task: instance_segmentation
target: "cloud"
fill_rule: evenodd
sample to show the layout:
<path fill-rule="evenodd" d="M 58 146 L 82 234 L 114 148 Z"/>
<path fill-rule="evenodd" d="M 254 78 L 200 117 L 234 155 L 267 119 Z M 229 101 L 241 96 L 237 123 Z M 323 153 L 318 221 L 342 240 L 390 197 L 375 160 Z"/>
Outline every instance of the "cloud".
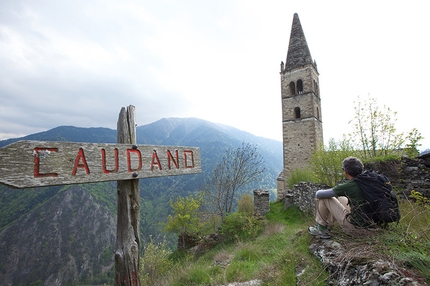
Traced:
<path fill-rule="evenodd" d="M 136 105 L 136 118 L 139 126 L 166 117 L 196 117 L 233 126 L 260 136 L 282 140 L 279 65 L 286 58 L 293 14 L 298 12 L 313 57 L 317 62 L 319 71 L 325 139 L 338 138 L 351 130 L 347 123 L 353 116 L 353 103 L 358 95 L 365 96 L 369 94 L 399 113 L 399 129 L 418 128 L 428 140 L 425 144 L 430 147 L 430 135 L 425 121 L 426 105 L 422 103 L 425 98 L 426 67 L 430 64 L 426 54 L 430 47 L 425 37 L 430 21 L 426 15 L 425 5 L 414 1 L 408 5 L 390 2 L 390 10 L 384 3 L 365 1 L 358 3 L 307 1 L 167 1 L 74 1 L 70 2 L 44 0 L 40 1 L 0 1 L 0 139 L 38 132 L 62 125 L 116 127 L 117 116 L 122 106 Z"/>

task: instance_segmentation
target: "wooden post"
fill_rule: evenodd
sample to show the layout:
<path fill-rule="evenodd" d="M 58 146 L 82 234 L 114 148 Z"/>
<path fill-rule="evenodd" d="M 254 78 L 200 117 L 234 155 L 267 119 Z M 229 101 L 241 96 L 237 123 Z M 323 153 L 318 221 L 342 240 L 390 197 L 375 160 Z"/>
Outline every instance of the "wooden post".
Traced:
<path fill-rule="evenodd" d="M 140 207 L 139 178 L 132 180 L 125 180 L 117 181 L 118 202 L 116 247 L 115 252 L 115 285 L 140 285 L 139 272 L 139 256 L 140 242 L 139 233 Z M 117 127 L 117 139 L 119 143 L 135 145 L 136 143 L 135 110 L 134 106 L 130 105 L 127 110 L 123 107 L 120 112 Z"/>

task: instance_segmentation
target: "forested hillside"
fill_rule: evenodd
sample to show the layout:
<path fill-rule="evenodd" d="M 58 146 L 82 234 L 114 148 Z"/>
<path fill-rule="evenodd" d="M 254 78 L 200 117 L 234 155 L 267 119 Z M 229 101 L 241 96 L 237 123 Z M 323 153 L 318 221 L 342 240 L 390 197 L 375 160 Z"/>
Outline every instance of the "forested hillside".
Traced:
<path fill-rule="evenodd" d="M 113 264 L 112 250 L 115 242 L 116 228 L 116 182 L 102 183 L 29 189 L 11 189 L 0 185 L 0 255 L 2 259 L 0 263 L 0 281 L 9 281 L 13 284 L 58 281 L 65 284 L 75 281 L 90 283 L 98 283 L 109 282 Z M 175 236 L 164 234 L 162 223 L 166 221 L 169 210 L 169 200 L 199 191 L 215 165 L 223 156 L 227 148 L 238 148 L 243 142 L 255 145 L 260 155 L 264 158 L 266 171 L 258 182 L 244 190 L 250 192 L 255 188 L 276 189 L 276 178 L 282 169 L 282 142 L 262 138 L 230 127 L 192 118 L 168 118 L 146 125 L 137 127 L 137 143 L 144 144 L 193 146 L 200 148 L 202 169 L 202 174 L 144 179 L 140 179 L 141 209 L 141 240 L 144 245 L 150 236 L 156 240 L 160 240 L 165 237 L 174 246 Z M 0 147 L 19 140 L 63 141 L 79 142 L 116 143 L 116 131 L 105 128 L 83 128 L 68 126 L 62 126 L 43 132 L 19 138 L 0 141 Z"/>

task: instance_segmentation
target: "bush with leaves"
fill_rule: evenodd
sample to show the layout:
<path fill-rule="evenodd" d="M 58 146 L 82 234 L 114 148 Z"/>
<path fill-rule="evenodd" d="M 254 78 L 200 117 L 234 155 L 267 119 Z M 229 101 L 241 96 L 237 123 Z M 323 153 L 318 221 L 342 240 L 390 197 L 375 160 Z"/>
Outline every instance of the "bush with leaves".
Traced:
<path fill-rule="evenodd" d="M 287 180 L 286 184 L 288 189 L 292 189 L 293 185 L 299 184 L 301 182 L 317 182 L 317 180 L 313 172 L 310 168 L 296 168 L 291 171 L 290 175 L 287 179 Z"/>
<path fill-rule="evenodd" d="M 183 197 L 178 197 L 174 202 L 170 199 L 170 205 L 173 211 L 173 215 L 168 215 L 167 222 L 165 227 L 165 231 L 170 232 L 177 233 L 181 239 L 182 244 L 182 248 L 185 248 L 186 244 L 185 240 L 186 236 L 193 235 L 197 234 L 201 225 L 201 219 L 199 210 L 202 203 L 203 198 L 202 194 L 196 195 L 192 194 L 185 198 Z"/>
<path fill-rule="evenodd" d="M 238 212 L 249 216 L 253 216 L 254 214 L 254 203 L 253 198 L 251 194 L 243 194 L 238 202 Z"/>
<path fill-rule="evenodd" d="M 419 131 L 415 128 L 413 128 L 411 132 L 408 134 L 407 139 L 409 143 L 406 144 L 406 154 L 411 158 L 413 158 L 419 155 L 418 147 L 422 145 L 422 144 L 419 143 L 420 140 L 425 139 L 424 138 Z"/>
<path fill-rule="evenodd" d="M 227 241 L 242 240 L 249 239 L 255 237 L 262 231 L 264 224 L 262 220 L 254 216 L 254 206 L 252 196 L 248 194 L 244 194 L 241 198 L 238 203 L 238 211 L 233 213 L 228 214 L 225 219 L 221 226 L 221 232 L 225 237 Z"/>
<path fill-rule="evenodd" d="M 144 248 L 144 253 L 140 260 L 140 285 L 156 285 L 157 280 L 159 279 L 170 270 L 173 263 L 169 258 L 172 252 L 168 249 L 165 241 L 156 244 L 150 236 L 150 241 Z"/>
<path fill-rule="evenodd" d="M 264 226 L 263 221 L 254 216 L 249 216 L 242 213 L 236 212 L 227 215 L 221 227 L 221 232 L 227 241 L 237 241 L 250 239 L 255 237 L 262 231 Z"/>
<path fill-rule="evenodd" d="M 344 139 L 340 141 L 336 141 L 332 138 L 330 138 L 328 147 L 322 146 L 314 151 L 311 157 L 311 168 L 315 177 L 316 182 L 332 186 L 336 185 L 340 180 L 345 179 L 342 171 L 342 163 L 344 159 L 350 156 L 356 156 L 357 153 L 350 144 L 348 140 L 344 138 Z"/>

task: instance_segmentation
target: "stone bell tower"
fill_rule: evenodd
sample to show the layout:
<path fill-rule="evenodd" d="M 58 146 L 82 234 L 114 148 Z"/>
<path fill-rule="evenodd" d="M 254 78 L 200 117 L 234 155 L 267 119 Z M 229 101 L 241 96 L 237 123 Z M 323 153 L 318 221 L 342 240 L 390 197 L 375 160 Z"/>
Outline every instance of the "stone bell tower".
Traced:
<path fill-rule="evenodd" d="M 319 87 L 319 74 L 317 68 L 316 62 L 312 60 L 311 54 L 307 44 L 301 24 L 297 12 L 293 19 L 287 56 L 285 64 L 281 61 L 281 72 L 280 70 L 281 81 L 282 115 L 283 141 L 283 159 L 284 163 L 283 172 L 278 179 L 278 195 L 280 190 L 279 180 L 283 181 L 287 179 L 293 169 L 306 167 L 313 151 L 323 142 L 323 132 L 321 112 L 321 103 Z"/>

